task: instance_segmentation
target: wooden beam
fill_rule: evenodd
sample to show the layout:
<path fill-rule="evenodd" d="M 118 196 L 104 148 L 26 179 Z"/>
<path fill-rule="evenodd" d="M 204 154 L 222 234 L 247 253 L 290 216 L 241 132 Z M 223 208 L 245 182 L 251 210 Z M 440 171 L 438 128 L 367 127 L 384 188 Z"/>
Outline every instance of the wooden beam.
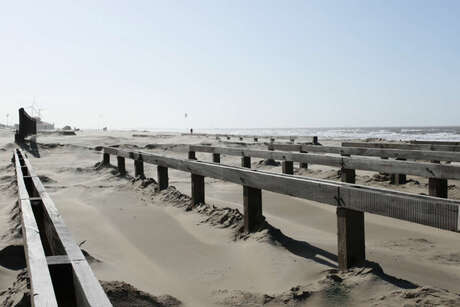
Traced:
<path fill-rule="evenodd" d="M 213 162 L 216 163 L 220 163 L 221 159 L 220 154 L 218 153 L 213 153 Z"/>
<path fill-rule="evenodd" d="M 365 241 L 364 212 L 361 212 L 340 207 L 337 207 L 336 212 L 337 216 L 338 242 L 338 265 L 340 270 L 347 270 L 353 267 L 365 265 Z"/>
<path fill-rule="evenodd" d="M 169 182 L 168 172 L 168 168 L 166 167 L 161 166 L 157 166 L 157 172 L 159 189 L 160 191 L 168 188 Z"/>
<path fill-rule="evenodd" d="M 429 195 L 434 197 L 447 198 L 448 196 L 448 184 L 447 179 L 429 178 Z"/>
<path fill-rule="evenodd" d="M 26 158 L 24 162 L 28 169 L 37 193 L 41 199 L 42 203 L 40 207 L 35 210 L 39 210 L 41 221 L 33 231 L 36 232 L 38 228 L 41 237 L 46 238 L 46 242 L 42 242 L 47 248 L 51 256 L 66 255 L 70 262 L 71 275 L 73 282 L 68 284 L 73 286 L 75 298 L 77 302 L 77 306 L 112 306 L 101 286 L 88 264 L 81 250 L 72 238 L 70 233 L 55 205 L 45 190 L 39 178 L 34 172 L 30 163 Z M 50 275 L 54 282 L 53 275 Z M 40 292 L 37 297 L 42 295 Z"/>
<path fill-rule="evenodd" d="M 325 180 L 308 178 L 299 176 L 291 176 L 224 165 L 198 161 L 184 160 L 147 153 L 126 151 L 105 147 L 104 152 L 133 158 L 142 157 L 144 162 L 176 169 L 195 174 L 248 186 L 255 188 L 307 199 L 318 202 L 350 209 L 394 218 L 447 230 L 459 232 L 459 201 L 406 193 L 384 189 Z M 405 161 L 393 161 L 401 163 Z"/>
<path fill-rule="evenodd" d="M 124 157 L 117 157 L 117 160 L 118 170 L 120 174 L 120 175 L 124 175 L 126 174 L 125 159 Z"/>
<path fill-rule="evenodd" d="M 286 174 L 293 175 L 294 173 L 293 161 L 282 161 L 282 170 L 283 174 Z"/>
<path fill-rule="evenodd" d="M 195 151 L 189 151 L 188 154 L 188 159 L 192 160 L 196 160 L 197 158 L 196 159 L 196 155 Z"/>
<path fill-rule="evenodd" d="M 243 156 L 241 159 L 241 166 L 247 168 L 251 168 L 251 157 L 249 156 Z"/>
<path fill-rule="evenodd" d="M 247 186 L 243 186 L 243 192 L 244 214 L 244 228 L 245 232 L 249 233 L 257 231 L 264 221 L 265 219 L 262 213 L 262 193 L 260 189 L 254 188 Z"/>
<path fill-rule="evenodd" d="M 103 164 L 106 165 L 110 165 L 110 155 L 106 154 L 104 154 L 103 157 Z"/>
<path fill-rule="evenodd" d="M 142 160 L 143 159 L 135 159 L 134 162 L 135 173 L 135 177 L 145 178 L 144 169 L 144 164 Z"/>
<path fill-rule="evenodd" d="M 415 150 L 438 151 L 445 151 L 460 152 L 460 146 L 456 145 L 449 145 L 427 144 L 418 144 L 396 143 L 379 143 L 357 142 L 342 142 L 342 147 L 355 147 L 378 148 L 398 149 L 411 150 Z"/>
<path fill-rule="evenodd" d="M 325 165 L 336 167 L 344 167 L 348 169 L 354 169 L 381 172 L 392 174 L 397 173 L 419 176 L 427 178 L 460 179 L 460 167 L 452 165 L 444 165 L 433 163 L 424 162 L 404 161 L 383 159 L 379 160 L 374 158 L 366 157 L 347 157 L 345 153 L 340 157 L 292 152 L 265 150 L 253 150 L 225 147 L 197 146 L 190 146 L 191 149 L 198 152 L 208 152 L 239 156 L 257 157 L 267 159 L 280 160 L 284 160 L 314 164 Z"/>
<path fill-rule="evenodd" d="M 380 157 L 401 158 L 413 160 L 418 160 L 429 161 L 434 160 L 447 161 L 460 162 L 460 152 L 442 151 L 416 150 L 381 148 L 350 147 L 329 146 L 317 145 L 300 145 L 301 147 L 300 151 L 315 153 L 345 154 L 355 156 L 371 156 Z M 294 151 L 299 151 L 299 145 L 279 144 L 268 145 L 275 150 Z"/>
<path fill-rule="evenodd" d="M 364 212 L 354 210 L 341 207 L 336 208 L 337 217 L 338 251 L 338 264 L 340 270 L 346 270 L 352 267 L 364 265 L 365 261 L 364 216 Z M 342 182 L 354 184 L 356 180 L 355 170 L 351 169 L 341 168 L 341 178 Z"/>
<path fill-rule="evenodd" d="M 204 176 L 192 173 L 191 176 L 191 189 L 192 203 L 193 205 L 197 205 L 201 203 L 205 203 L 205 189 Z"/>

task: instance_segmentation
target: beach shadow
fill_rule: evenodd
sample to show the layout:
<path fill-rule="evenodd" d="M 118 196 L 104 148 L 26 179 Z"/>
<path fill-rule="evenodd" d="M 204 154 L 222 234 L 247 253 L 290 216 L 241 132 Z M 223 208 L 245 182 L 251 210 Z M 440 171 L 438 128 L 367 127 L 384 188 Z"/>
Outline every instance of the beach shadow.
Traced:
<path fill-rule="evenodd" d="M 337 269 L 338 267 L 337 263 L 338 259 L 337 255 L 303 241 L 296 240 L 283 234 L 280 230 L 267 223 L 265 226 L 269 233 L 271 238 L 292 253 L 300 257 L 312 260 L 320 264 L 325 265 L 331 268 Z M 418 285 L 406 280 L 398 278 L 394 276 L 386 274 L 378 263 L 366 260 L 365 264 L 362 268 L 371 268 L 374 275 L 391 284 L 402 289 L 414 289 L 418 287 Z"/>
<path fill-rule="evenodd" d="M 20 270 L 26 268 L 26 261 L 24 251 L 24 247 L 17 245 L 10 245 L 1 250 L 0 251 L 0 266 L 12 270 Z"/>

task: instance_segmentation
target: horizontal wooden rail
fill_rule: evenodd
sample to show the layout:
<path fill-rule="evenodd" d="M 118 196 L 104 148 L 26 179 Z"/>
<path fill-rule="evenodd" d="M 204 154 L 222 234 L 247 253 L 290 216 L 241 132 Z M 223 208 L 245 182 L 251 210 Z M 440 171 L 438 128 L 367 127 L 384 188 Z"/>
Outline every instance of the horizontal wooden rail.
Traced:
<path fill-rule="evenodd" d="M 429 144 L 446 145 L 451 145 L 460 146 L 460 142 L 456 141 L 427 141 L 417 140 L 413 140 L 408 143 L 415 144 Z"/>
<path fill-rule="evenodd" d="M 267 147 L 272 150 L 299 151 L 301 150 L 306 152 L 327 153 L 345 155 L 370 156 L 393 158 L 400 158 L 414 160 L 433 161 L 431 160 L 442 161 L 460 162 L 460 152 L 419 150 L 396 149 L 378 148 L 354 147 L 327 146 L 309 145 L 274 144 L 271 144 Z"/>
<path fill-rule="evenodd" d="M 303 153 L 288 152 L 282 151 L 258 150 L 243 149 L 224 147 L 219 147 L 196 145 L 190 145 L 189 152 L 201 152 L 225 154 L 229 155 L 246 157 L 257 157 L 267 159 L 281 160 L 314 164 L 324 165 L 349 169 L 355 169 L 380 172 L 393 173 L 402 173 L 429 178 L 454 179 L 460 179 L 460 167 L 451 165 L 443 165 L 435 163 L 418 162 L 376 159 L 363 157 L 331 156 Z"/>
<path fill-rule="evenodd" d="M 243 185 L 244 227 L 246 232 L 255 232 L 265 219 L 262 213 L 262 190 L 266 190 L 335 206 L 337 215 L 338 261 L 339 269 L 344 270 L 354 266 L 361 266 L 365 263 L 364 220 L 364 212 L 390 217 L 442 229 L 459 232 L 460 210 L 460 202 L 458 201 L 374 188 L 352 184 L 354 180 L 354 170 L 344 170 L 342 177 L 343 182 L 339 182 L 252 170 L 247 167 L 251 158 L 247 156 L 242 157 L 243 168 L 213 163 L 179 159 L 136 151 L 121 150 L 116 148 L 104 147 L 103 152 L 103 163 L 110 163 L 110 155 L 134 160 L 136 165 L 146 163 L 157 165 L 158 169 L 158 179 L 160 191 L 168 187 L 168 167 L 191 173 L 191 191 L 192 205 L 205 202 L 205 177 L 217 179 Z"/>
<path fill-rule="evenodd" d="M 358 142 L 342 142 L 342 147 L 352 147 L 375 148 L 399 149 L 410 150 L 414 150 L 437 151 L 447 151 L 460 152 L 460 146 L 454 145 L 425 144 L 418 144 L 396 143 L 380 143 Z"/>
<path fill-rule="evenodd" d="M 15 166 L 18 185 L 18 194 L 22 215 L 22 226 L 28 273 L 31 282 L 30 295 L 32 306 L 112 306 L 101 286 L 91 269 L 79 247 L 72 238 L 70 232 L 64 223 L 54 203 L 45 190 L 39 178 L 34 172 L 30 163 L 21 150 L 17 149 L 14 153 Z"/>
<path fill-rule="evenodd" d="M 119 156 L 152 164 L 175 169 L 195 174 L 249 186 L 260 189 L 311 200 L 336 206 L 367 212 L 399 219 L 448 230 L 459 231 L 458 225 L 459 211 L 459 201 L 438 198 L 364 186 L 319 179 L 266 172 L 206 162 L 178 159 L 144 152 L 120 150 L 115 148 L 104 147 L 104 154 Z"/>
<path fill-rule="evenodd" d="M 312 138 L 312 143 L 317 144 L 318 142 L 318 137 L 316 136 L 296 136 L 290 135 L 292 136 L 286 135 L 254 135 L 232 134 L 219 134 L 197 133 L 192 133 L 194 134 L 187 133 L 183 133 L 180 135 L 187 136 L 203 136 L 221 138 L 228 138 L 226 139 L 234 138 L 238 138 L 241 140 L 244 138 L 251 138 L 255 140 L 253 141 L 258 141 L 258 139 L 267 139 L 267 138 L 273 141 L 276 139 L 286 139 L 292 141 L 293 141 L 299 138 Z"/>

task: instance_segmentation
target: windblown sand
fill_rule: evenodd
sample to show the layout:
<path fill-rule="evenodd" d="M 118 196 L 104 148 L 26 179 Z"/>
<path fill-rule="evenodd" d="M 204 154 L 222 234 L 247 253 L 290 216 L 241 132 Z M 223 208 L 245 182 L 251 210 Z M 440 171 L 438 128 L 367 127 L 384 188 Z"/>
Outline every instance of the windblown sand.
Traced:
<path fill-rule="evenodd" d="M 335 306 L 460 305 L 460 234 L 373 215 L 366 214 L 366 252 L 369 267 L 354 269 L 345 273 L 337 272 L 337 248 L 335 207 L 263 191 L 263 208 L 267 223 L 257 233 L 249 235 L 242 234 L 242 186 L 206 178 L 206 204 L 193 208 L 189 207 L 190 174 L 169 169 L 171 187 L 159 193 L 156 183 L 156 166 L 145 164 L 146 180 L 134 180 L 132 161 L 127 160 L 128 176 L 120 176 L 115 167 L 102 167 L 97 164 L 101 159 L 100 146 L 115 145 L 186 159 L 185 147 L 177 144 L 214 144 L 222 146 L 255 146 L 244 144 L 232 144 L 212 138 L 154 135 L 147 137 L 132 137 L 133 132 L 81 132 L 76 136 L 39 136 L 36 152 L 28 156 L 76 240 L 87 254 L 94 271 L 115 306 L 178 306 L 181 301 L 183 306 Z M 10 162 L 14 146 L 12 134 L 0 130 L 0 290 L 0 304 L 14 306 L 26 301 L 27 286 L 14 172 Z M 357 171 L 357 183 L 417 193 L 427 193 L 427 179 L 408 176 L 412 181 L 405 185 L 394 186 L 374 173 Z M 337 169 L 312 164 L 308 170 L 295 170 L 300 175 L 338 180 Z M 261 159 L 252 158 L 252 167 L 280 173 L 280 167 L 263 165 Z M 459 181 L 450 181 L 449 197 L 460 199 Z M 240 165 L 239 157 L 222 156 L 222 164 Z M 199 159 L 211 161 L 210 155 L 197 153 Z M 319 140 L 332 145 L 338 142 Z"/>

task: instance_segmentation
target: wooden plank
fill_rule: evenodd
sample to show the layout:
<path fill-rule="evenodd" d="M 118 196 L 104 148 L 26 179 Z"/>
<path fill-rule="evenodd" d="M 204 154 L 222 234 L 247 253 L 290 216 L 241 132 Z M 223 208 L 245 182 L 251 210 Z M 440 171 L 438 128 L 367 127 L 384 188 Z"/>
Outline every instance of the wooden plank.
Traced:
<path fill-rule="evenodd" d="M 168 168 L 161 166 L 157 166 L 157 175 L 158 183 L 160 191 L 165 189 L 168 188 L 169 182 L 168 172 Z"/>
<path fill-rule="evenodd" d="M 414 144 L 429 144 L 446 145 L 451 145 L 460 146 L 460 142 L 456 141 L 431 141 L 415 140 L 411 140 L 413 141 L 409 141 L 409 143 Z"/>
<path fill-rule="evenodd" d="M 213 153 L 213 162 L 216 163 L 220 163 L 221 159 L 221 157 L 219 153 Z"/>
<path fill-rule="evenodd" d="M 398 173 L 419 176 L 427 178 L 431 177 L 435 178 L 450 179 L 460 179 L 460 167 L 452 165 L 444 165 L 433 163 L 396 160 L 382 160 L 366 157 L 339 157 L 291 152 L 264 150 L 254 150 L 223 147 L 197 146 L 191 146 L 195 152 L 207 152 L 218 153 L 237 156 L 242 156 L 257 157 L 267 159 L 282 160 L 332 166 L 335 167 L 344 167 L 348 169 L 355 169 L 379 172 L 383 172 L 391 174 Z"/>
<path fill-rule="evenodd" d="M 282 173 L 285 174 L 293 175 L 294 174 L 294 170 L 293 161 L 282 161 Z"/>
<path fill-rule="evenodd" d="M 117 157 L 117 164 L 120 175 L 125 175 L 126 173 L 125 158 L 123 157 Z"/>
<path fill-rule="evenodd" d="M 241 159 L 241 166 L 247 168 L 251 168 L 251 157 L 249 156 L 243 156 Z"/>
<path fill-rule="evenodd" d="M 363 156 L 387 157 L 394 158 L 401 158 L 415 160 L 420 160 L 429 161 L 433 160 L 446 161 L 460 162 L 460 153 L 457 152 L 443 151 L 415 150 L 383 148 L 348 147 L 308 145 L 301 145 L 301 150 L 306 152 L 338 154 Z M 299 145 L 281 145 L 275 144 L 271 146 L 276 150 L 297 151 Z"/>
<path fill-rule="evenodd" d="M 204 176 L 196 174 L 192 172 L 191 177 L 191 189 L 192 203 L 193 205 L 197 205 L 201 203 L 205 203 L 205 191 Z"/>
<path fill-rule="evenodd" d="M 458 231 L 459 208 L 460 202 L 454 200 L 431 197 L 383 189 L 319 179 L 272 173 L 218 164 L 187 160 L 182 160 L 159 155 L 140 152 L 131 152 L 116 150 L 116 155 L 131 156 L 142 156 L 144 162 L 167 167 L 203 176 L 222 180 L 273 192 L 311 200 L 331 205 L 344 207 L 358 211 L 366 212 L 408 221 L 447 230 Z M 400 163 L 405 161 L 393 161 Z"/>
<path fill-rule="evenodd" d="M 446 179 L 430 178 L 429 179 L 429 184 L 428 182 L 429 188 L 429 195 L 431 196 L 443 198 L 447 198 L 448 196 L 448 184 Z"/>
<path fill-rule="evenodd" d="M 74 277 L 75 294 L 78 302 L 77 306 L 112 306 L 101 286 L 88 264 L 80 248 L 75 242 L 69 230 L 65 224 L 53 201 L 45 190 L 39 178 L 35 173 L 28 159 L 23 159 L 32 177 L 34 185 L 42 200 L 44 213 L 47 240 L 52 248 L 51 250 L 55 253 L 51 256 L 56 256 L 65 255 L 71 263 Z"/>
<path fill-rule="evenodd" d="M 23 240 L 28 273 L 30 281 L 30 293 L 31 305 L 36 307 L 49 306 L 58 306 L 54 291 L 50 274 L 45 254 L 38 229 L 30 202 L 27 198 L 28 194 L 22 176 L 23 176 L 17 152 L 15 150 L 15 167 L 18 186 L 19 205 L 21 210 L 21 220 Z"/>
<path fill-rule="evenodd" d="M 258 189 L 247 186 L 243 186 L 243 194 L 244 216 L 244 228 L 245 232 L 249 233 L 257 231 L 265 220 L 262 213 L 262 190 Z"/>
<path fill-rule="evenodd" d="M 418 144 L 396 143 L 379 143 L 357 142 L 342 142 L 342 147 L 353 147 L 376 148 L 398 149 L 411 150 L 415 150 L 438 151 L 445 151 L 460 152 L 460 146 L 454 145 L 449 145 L 427 144 Z"/>
<path fill-rule="evenodd" d="M 365 266 L 365 241 L 364 212 L 352 210 L 340 207 L 337 207 L 336 211 L 337 217 L 338 248 L 338 265 L 340 270 L 347 270 L 352 267 L 361 266 Z"/>

